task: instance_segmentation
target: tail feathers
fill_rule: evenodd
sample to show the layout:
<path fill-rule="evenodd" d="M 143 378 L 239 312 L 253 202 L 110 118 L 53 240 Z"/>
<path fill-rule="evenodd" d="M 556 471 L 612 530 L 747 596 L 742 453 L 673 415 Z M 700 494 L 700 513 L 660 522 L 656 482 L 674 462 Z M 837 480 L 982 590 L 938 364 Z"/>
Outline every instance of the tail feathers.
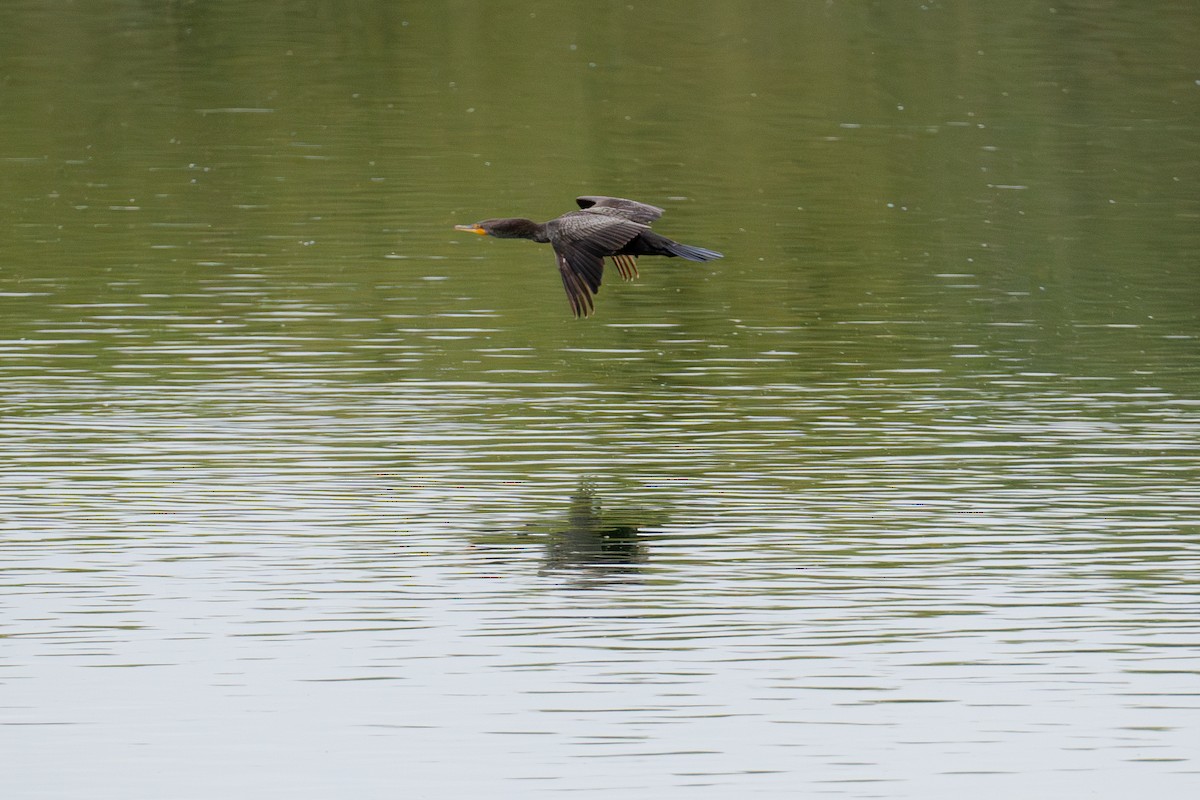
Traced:
<path fill-rule="evenodd" d="M 709 249 L 672 242 L 667 248 L 672 256 L 676 256 L 695 261 L 708 261 L 724 257 L 723 254 Z"/>

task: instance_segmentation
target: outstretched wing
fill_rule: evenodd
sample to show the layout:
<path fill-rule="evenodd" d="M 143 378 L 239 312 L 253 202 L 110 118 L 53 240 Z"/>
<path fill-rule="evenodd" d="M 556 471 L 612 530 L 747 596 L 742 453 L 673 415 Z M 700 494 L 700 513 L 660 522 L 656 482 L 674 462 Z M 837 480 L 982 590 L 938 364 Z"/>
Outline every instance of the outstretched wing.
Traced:
<path fill-rule="evenodd" d="M 640 224 L 648 225 L 662 216 L 664 210 L 654 206 L 627 199 L 603 196 L 580 196 L 576 200 L 579 207 L 592 213 L 602 214 L 627 219 Z"/>
<path fill-rule="evenodd" d="M 575 317 L 585 317 L 590 316 L 594 309 L 593 292 L 599 289 L 598 280 L 593 289 L 585 277 L 574 269 L 562 253 L 556 252 L 556 258 L 561 278 L 573 313 Z"/>
<path fill-rule="evenodd" d="M 605 257 L 610 257 L 647 228 L 643 225 L 618 217 L 580 212 L 574 212 L 547 223 L 550 242 L 555 250 L 559 269 L 573 312 L 577 316 L 588 316 L 594 310 L 593 295 L 598 292 L 601 285 Z M 626 272 L 625 265 L 618 264 L 622 274 Z"/>

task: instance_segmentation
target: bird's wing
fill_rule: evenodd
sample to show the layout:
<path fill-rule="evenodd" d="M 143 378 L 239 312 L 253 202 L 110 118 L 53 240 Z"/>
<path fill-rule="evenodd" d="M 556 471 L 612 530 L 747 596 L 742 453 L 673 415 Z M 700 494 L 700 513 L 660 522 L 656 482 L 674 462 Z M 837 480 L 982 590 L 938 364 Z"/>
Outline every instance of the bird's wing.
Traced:
<path fill-rule="evenodd" d="M 556 251 L 555 255 L 564 287 L 574 316 L 579 317 L 587 317 L 593 312 L 594 306 L 592 295 L 592 290 L 584 277 L 574 270 L 562 253 Z"/>
<path fill-rule="evenodd" d="M 550 241 L 555 251 L 558 265 L 572 309 L 576 316 L 588 316 L 593 310 L 592 296 L 600 290 L 605 258 L 612 255 L 647 228 L 626 219 L 575 212 L 551 221 L 547 225 Z"/>
<path fill-rule="evenodd" d="M 576 201 L 580 208 L 595 213 L 624 218 L 642 224 L 648 225 L 662 216 L 664 210 L 654 206 L 627 199 L 603 196 L 579 196 Z"/>

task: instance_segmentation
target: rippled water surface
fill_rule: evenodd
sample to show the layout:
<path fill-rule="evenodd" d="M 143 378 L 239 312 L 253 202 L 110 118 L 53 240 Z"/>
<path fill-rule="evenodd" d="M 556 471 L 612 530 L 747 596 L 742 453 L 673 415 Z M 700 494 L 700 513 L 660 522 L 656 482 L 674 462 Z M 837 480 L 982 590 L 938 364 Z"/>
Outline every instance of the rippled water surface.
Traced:
<path fill-rule="evenodd" d="M 484 4 L 149 4 L 8 3 L 0 12 L 0 382 L 0 788 L 11 798 L 644 797 L 1072 797 L 1187 796 L 1200 785 L 1200 58 L 1200 17 L 1190 4 L 938 5 L 533 3 L 501 13 Z M 662 232 L 727 254 L 705 265 L 644 258 L 639 282 L 607 280 L 591 320 L 572 320 L 547 247 L 455 234 L 453 224 L 513 213 L 548 219 L 595 192 L 633 196 L 666 207 Z"/>

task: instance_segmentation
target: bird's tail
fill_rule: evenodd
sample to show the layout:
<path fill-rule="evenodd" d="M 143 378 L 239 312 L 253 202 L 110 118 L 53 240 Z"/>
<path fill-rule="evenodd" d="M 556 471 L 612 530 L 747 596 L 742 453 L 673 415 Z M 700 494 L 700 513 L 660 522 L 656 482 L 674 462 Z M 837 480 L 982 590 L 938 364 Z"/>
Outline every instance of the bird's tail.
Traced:
<path fill-rule="evenodd" d="M 714 250 L 673 242 L 666 246 L 671 255 L 680 257 L 694 261 L 707 261 L 722 258 L 723 254 Z"/>

